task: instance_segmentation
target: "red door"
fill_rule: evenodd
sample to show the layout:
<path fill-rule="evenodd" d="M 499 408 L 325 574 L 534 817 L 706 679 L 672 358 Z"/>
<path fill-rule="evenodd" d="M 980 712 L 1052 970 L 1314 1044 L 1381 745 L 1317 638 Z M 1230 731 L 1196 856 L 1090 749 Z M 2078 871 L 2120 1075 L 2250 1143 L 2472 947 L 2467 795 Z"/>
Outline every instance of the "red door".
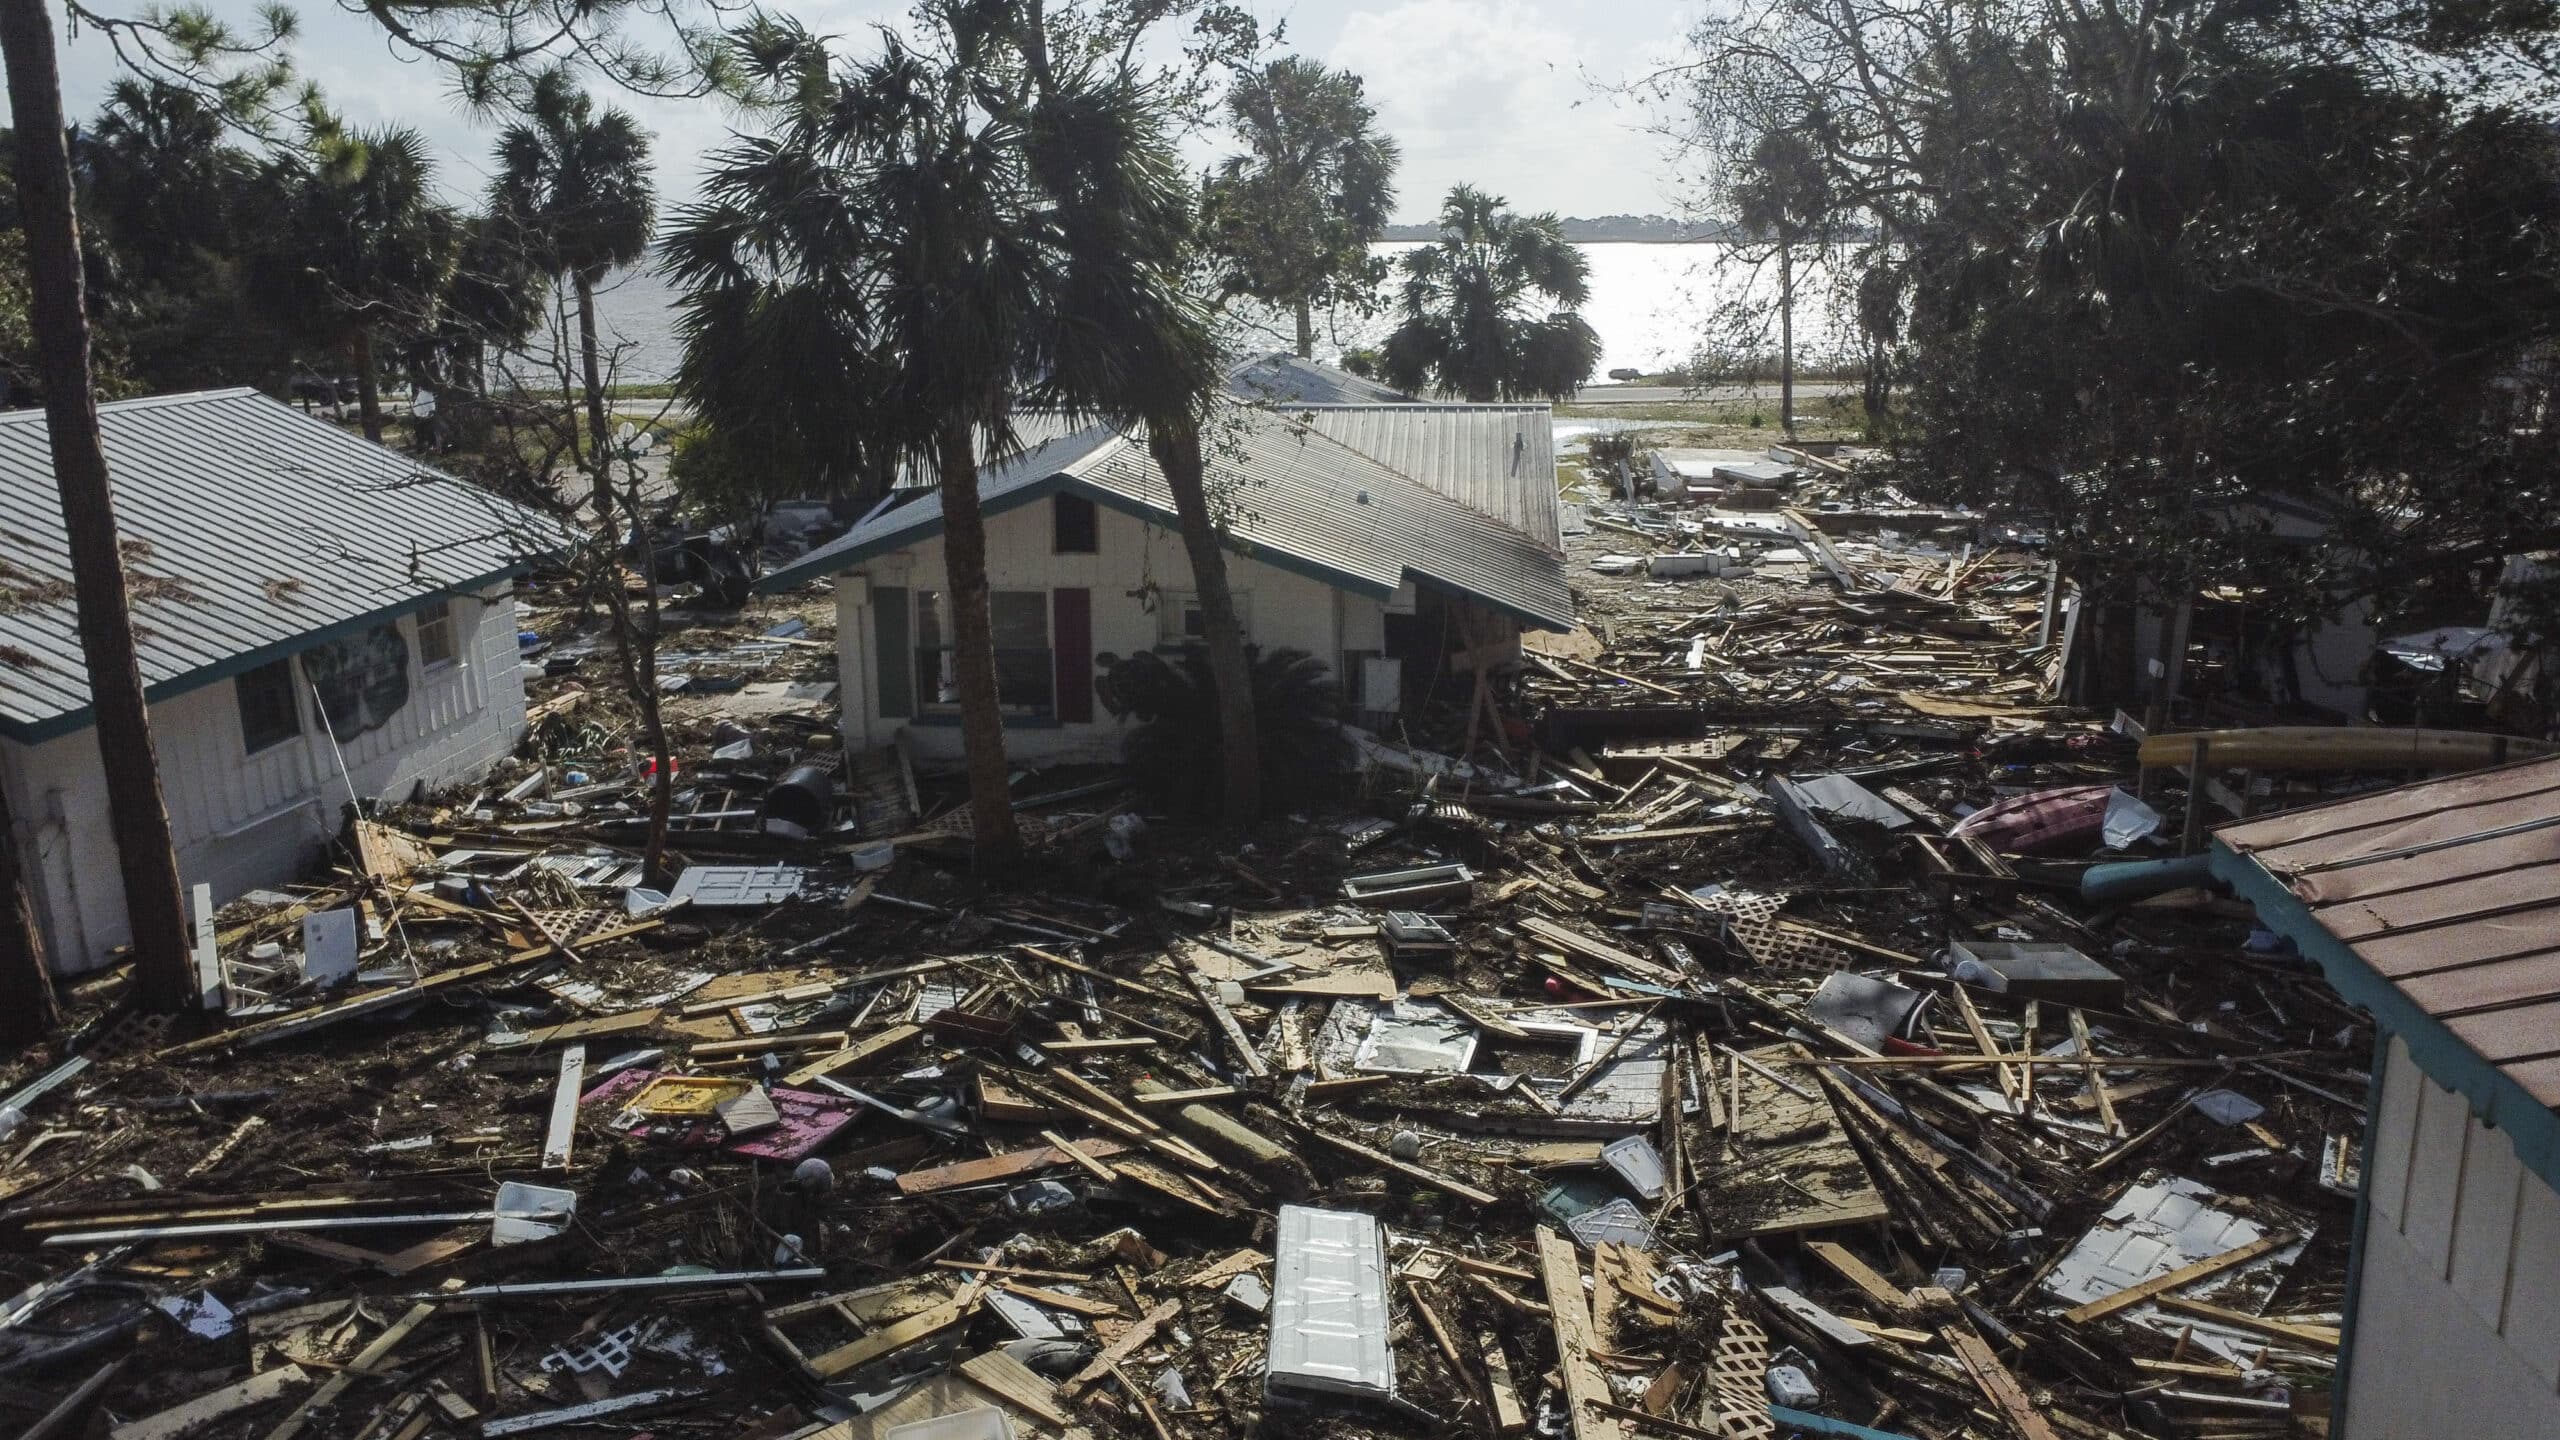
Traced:
<path fill-rule="evenodd" d="M 1087 723 L 1093 720 L 1093 646 L 1090 590 L 1083 588 L 1061 588 L 1053 590 L 1053 648 L 1056 671 L 1056 716 L 1063 723 Z"/>

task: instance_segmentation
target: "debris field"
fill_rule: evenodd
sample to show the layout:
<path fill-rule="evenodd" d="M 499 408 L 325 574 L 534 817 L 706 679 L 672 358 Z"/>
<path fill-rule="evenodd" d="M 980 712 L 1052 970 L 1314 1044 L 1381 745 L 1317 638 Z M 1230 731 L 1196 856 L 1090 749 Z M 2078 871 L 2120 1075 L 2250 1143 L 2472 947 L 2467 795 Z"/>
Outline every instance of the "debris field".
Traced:
<path fill-rule="evenodd" d="M 142 1016 L 93 983 L 66 1044 L 0 1073 L 0 1432 L 129 1440 L 391 1440 L 560 1433 L 846 1440 L 1247 1435 L 2204 1437 L 2325 1433 L 2372 1028 L 2180 856 L 2185 780 L 2140 763 L 2134 738 L 2057 702 L 2068 627 L 2050 566 L 1963 517 L 1816 503 L 1817 486 L 1772 509 L 1595 503 L 1571 549 L 1586 627 L 1529 641 L 1517 667 L 1441 677 L 1406 738 L 1364 735 L 1342 792 L 1237 837 L 1153 817 L 1117 771 L 1026 774 L 1017 785 L 1035 855 L 1015 877 L 972 878 L 958 780 L 835 742 L 823 603 L 671 634 L 669 718 L 681 741 L 670 884 L 640 873 L 643 796 L 601 654 L 565 610 L 547 612 L 532 736 L 486 786 L 351 819 L 327 873 L 226 906 L 205 936 L 206 1024 Z"/>

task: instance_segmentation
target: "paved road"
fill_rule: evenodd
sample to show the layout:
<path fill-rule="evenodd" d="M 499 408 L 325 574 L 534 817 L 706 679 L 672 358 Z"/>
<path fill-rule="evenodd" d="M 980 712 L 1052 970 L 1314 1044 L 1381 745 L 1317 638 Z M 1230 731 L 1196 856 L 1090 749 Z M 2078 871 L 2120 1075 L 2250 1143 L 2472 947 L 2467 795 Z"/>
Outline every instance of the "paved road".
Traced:
<path fill-rule="evenodd" d="M 1780 396 L 1780 386 L 1774 382 L 1754 385 L 1719 385 L 1696 397 L 1682 387 L 1608 384 L 1583 387 L 1570 405 L 1606 405 L 1675 404 L 1700 399 L 1711 401 L 1747 398 L 1774 400 Z M 1853 382 L 1825 381 L 1799 381 L 1794 388 L 1798 400 L 1859 392 L 1861 387 Z"/>

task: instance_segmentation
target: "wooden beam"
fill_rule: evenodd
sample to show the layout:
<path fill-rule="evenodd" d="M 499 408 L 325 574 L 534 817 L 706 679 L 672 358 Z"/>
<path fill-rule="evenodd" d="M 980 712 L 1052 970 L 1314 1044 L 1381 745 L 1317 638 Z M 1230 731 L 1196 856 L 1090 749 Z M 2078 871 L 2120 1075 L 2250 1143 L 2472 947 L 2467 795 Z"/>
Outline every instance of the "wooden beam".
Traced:
<path fill-rule="evenodd" d="M 2060 1440 L 2055 1429 L 2037 1410 L 2022 1386 L 1969 1324 L 1959 1323 L 1942 1327 L 1939 1334 L 1952 1349 L 1983 1394 L 2025 1440 Z"/>
<path fill-rule="evenodd" d="M 1540 1225 L 1535 1236 L 1551 1321 L 1559 1350 L 1559 1363 L 1571 1407 L 1570 1417 L 1576 1440 L 1624 1440 L 1623 1430 L 1609 1411 L 1613 1404 L 1607 1381 L 1592 1354 L 1595 1347 L 1591 1315 L 1584 1295 L 1581 1269 L 1574 1245 L 1549 1226 Z"/>
<path fill-rule="evenodd" d="M 1076 1166 L 1106 1184 L 1116 1183 L 1118 1176 L 1113 1170 L 1086 1154 L 1072 1143 L 1055 1132 L 1043 1130 L 1040 1135 L 1055 1150 Z"/>
<path fill-rule="evenodd" d="M 2341 1331 L 2331 1327 L 2293 1324 L 2174 1295 L 2158 1295 L 2152 1300 L 2159 1308 L 2276 1338 L 2294 1341 L 2315 1349 L 2335 1351 L 2341 1343 Z"/>
<path fill-rule="evenodd" d="M 2064 1319 L 2076 1324 L 2089 1322 L 2151 1298 L 2245 1264 L 2293 1242 L 2295 1235 L 2279 1231 L 2218 1255 L 2169 1271 L 2065 1312 Z"/>
<path fill-rule="evenodd" d="M 980 1159 L 902 1173 L 895 1183 L 900 1192 L 911 1197 L 977 1185 L 997 1183 L 1074 1162 L 1050 1145 L 1043 1145 Z M 1086 1156 L 1098 1159 L 1127 1152 L 1133 1147 L 1115 1139 L 1086 1140 L 1077 1148 Z"/>
<path fill-rule="evenodd" d="M 1404 1161 L 1360 1143 L 1335 1136 L 1311 1126 L 1301 1126 L 1302 1133 L 1325 1144 L 1362 1158 L 1373 1164 L 1480 1206 L 1491 1207 L 1499 1203 L 1497 1196 L 1444 1175 Z"/>
<path fill-rule="evenodd" d="M 813 1080 L 854 1066 L 905 1047 L 920 1038 L 924 1032 L 921 1026 L 900 1023 L 785 1074 L 780 1084 L 800 1088 Z"/>
<path fill-rule="evenodd" d="M 960 1297 L 865 1334 L 851 1342 L 807 1360 L 803 1367 L 813 1378 L 822 1383 L 902 1350 L 961 1322 L 974 1307 L 977 1296 L 973 1285 Z"/>
<path fill-rule="evenodd" d="M 1158 1328 L 1181 1313 L 1181 1301 L 1168 1299 L 1130 1326 L 1106 1346 L 1084 1367 L 1059 1386 L 1060 1396 L 1072 1401 L 1095 1381 L 1152 1341 Z"/>
<path fill-rule="evenodd" d="M 300 1435 L 312 1414 L 334 1403 L 337 1398 L 361 1379 L 373 1373 L 418 1327 L 434 1316 L 439 1306 L 433 1300 L 417 1303 L 364 1348 L 342 1369 L 331 1375 L 269 1434 L 264 1440 L 291 1440 Z M 448 1281 L 446 1289 L 458 1288 L 459 1282 Z"/>
<path fill-rule="evenodd" d="M 1824 1241 L 1807 1241 L 1806 1248 L 1843 1278 L 1891 1313 L 1908 1313 L 1915 1308 L 1908 1291 L 1894 1285 L 1856 1256 L 1836 1243 Z"/>

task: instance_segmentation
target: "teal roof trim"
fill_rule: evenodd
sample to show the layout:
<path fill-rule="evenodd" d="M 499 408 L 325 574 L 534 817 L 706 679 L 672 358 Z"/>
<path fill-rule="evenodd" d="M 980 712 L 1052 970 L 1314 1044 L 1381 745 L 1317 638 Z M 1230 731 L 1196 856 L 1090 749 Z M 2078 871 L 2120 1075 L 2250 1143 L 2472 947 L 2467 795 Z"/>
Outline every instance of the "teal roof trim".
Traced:
<path fill-rule="evenodd" d="M 411 596 L 371 612 L 339 620 L 306 633 L 233 656 L 222 661 L 146 687 L 146 702 L 153 705 L 237 676 L 314 647 L 368 629 L 416 611 L 437 600 L 474 593 L 488 585 L 520 575 L 528 566 L 520 562 L 431 594 Z M 32 746 L 92 727 L 94 706 L 86 704 L 30 724 L 0 717 L 0 737 Z"/>
<path fill-rule="evenodd" d="M 2302 954 L 2319 965 L 2332 987 L 2346 1000 L 2371 1012 L 2380 1028 L 2406 1045 L 2415 1064 L 2438 1083 L 2463 1095 L 2483 1122 L 2506 1133 L 2525 1167 L 2555 1189 L 2560 1189 L 2560 1114 L 2539 1101 L 2330 933 L 2286 886 L 2255 859 L 2234 851 L 2218 837 L 2212 849 L 2213 873 L 2254 905 L 2262 923 L 2293 940 Z"/>

